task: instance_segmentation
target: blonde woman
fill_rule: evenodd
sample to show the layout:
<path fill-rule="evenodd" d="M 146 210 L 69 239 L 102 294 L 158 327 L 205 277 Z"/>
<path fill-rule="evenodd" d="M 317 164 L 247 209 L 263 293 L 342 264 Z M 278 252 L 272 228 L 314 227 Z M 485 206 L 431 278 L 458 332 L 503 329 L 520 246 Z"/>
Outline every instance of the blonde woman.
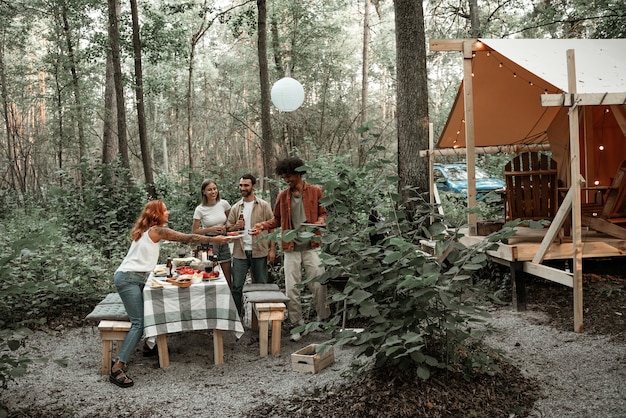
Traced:
<path fill-rule="evenodd" d="M 226 235 L 228 231 L 226 225 L 231 206 L 228 201 L 221 199 L 218 187 L 214 180 L 207 179 L 202 182 L 201 189 L 202 203 L 196 207 L 193 216 L 192 233 L 197 234 L 213 236 L 222 234 Z M 228 243 L 222 243 L 213 245 L 213 254 L 217 256 L 218 261 L 229 285 L 231 288 L 231 252 Z"/>

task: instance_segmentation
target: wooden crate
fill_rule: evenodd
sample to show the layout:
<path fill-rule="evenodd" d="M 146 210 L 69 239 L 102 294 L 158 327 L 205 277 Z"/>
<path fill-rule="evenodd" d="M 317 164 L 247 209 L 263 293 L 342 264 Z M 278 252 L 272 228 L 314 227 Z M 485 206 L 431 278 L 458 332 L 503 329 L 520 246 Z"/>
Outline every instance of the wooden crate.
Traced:
<path fill-rule="evenodd" d="M 292 365 L 293 370 L 296 371 L 305 372 L 315 374 L 334 363 L 334 351 L 332 346 L 329 351 L 322 355 L 316 354 L 317 344 L 311 344 L 297 351 L 291 355 Z"/>

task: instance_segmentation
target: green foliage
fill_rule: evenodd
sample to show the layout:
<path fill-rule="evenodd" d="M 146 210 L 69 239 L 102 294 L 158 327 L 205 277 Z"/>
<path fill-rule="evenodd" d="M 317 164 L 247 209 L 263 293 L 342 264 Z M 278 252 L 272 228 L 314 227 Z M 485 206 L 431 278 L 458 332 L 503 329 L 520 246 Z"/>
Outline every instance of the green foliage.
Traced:
<path fill-rule="evenodd" d="M 467 197 L 457 193 L 444 191 L 440 191 L 441 205 L 445 218 L 449 225 L 458 228 L 466 224 L 470 211 L 467 207 Z M 478 221 L 485 220 L 503 220 L 505 216 L 504 209 L 504 200 L 500 197 L 499 201 L 489 202 L 495 193 L 491 192 L 476 201 L 476 207 L 471 211 L 477 214 Z"/>
<path fill-rule="evenodd" d="M 29 217 L 18 217 L 5 225 L 6 234 L 0 238 L 3 242 L 0 252 L 0 318 L 4 319 L 4 325 L 8 327 L 29 326 L 35 328 L 54 320 L 59 314 L 72 312 L 80 318 L 90 311 L 101 297 L 112 289 L 112 266 L 97 250 L 88 245 L 77 243 L 68 238 L 68 233 L 64 228 L 42 217 L 43 211 L 30 208 L 30 214 L 45 220 L 34 225 Z"/>
<path fill-rule="evenodd" d="M 75 242 L 81 244 L 88 244 L 100 250 L 105 256 L 117 258 L 121 255 L 120 251 L 125 252 L 128 241 L 128 232 L 134 223 L 146 200 L 146 194 L 139 187 L 133 186 L 129 187 L 124 180 L 126 174 L 121 167 L 114 165 L 96 165 L 92 167 L 84 164 L 82 169 L 84 173 L 84 186 L 74 183 L 68 177 L 66 186 L 53 188 L 49 194 L 48 210 L 57 214 L 60 225 L 64 227 Z"/>
<path fill-rule="evenodd" d="M 16 330 L 4 329 L 0 329 L 0 388 L 6 389 L 9 382 L 27 373 L 27 366 L 33 362 L 29 357 L 28 353 L 19 353 L 20 349 L 25 347 L 25 338 L 33 332 L 27 328 L 21 328 Z M 4 412 L 0 408 L 0 415 Z"/>
<path fill-rule="evenodd" d="M 312 280 L 324 282 L 340 277 L 348 278 L 345 291 L 333 293 L 332 300 L 340 305 L 346 300 L 348 318 L 365 324 L 363 333 L 355 333 L 350 330 L 340 330 L 340 315 L 335 316 L 325 325 L 328 331 L 337 331 L 335 338 L 328 343 L 338 345 L 350 344 L 358 346 L 357 356 L 373 360 L 373 366 L 416 370 L 417 375 L 425 379 L 429 377 L 431 368 L 442 368 L 464 372 L 468 379 L 477 371 L 493 373 L 496 369 L 481 343 L 484 336 L 490 331 L 484 320 L 488 316 L 481 308 L 479 295 L 486 297 L 480 289 L 471 284 L 472 277 L 488 264 L 484 251 L 493 241 L 468 249 L 457 242 L 458 232 L 446 228 L 444 220 L 436 216 L 431 223 L 431 207 L 418 197 L 417 211 L 409 218 L 400 202 L 395 179 L 383 175 L 384 162 L 375 162 L 361 169 L 351 167 L 336 157 L 331 160 L 316 160 L 315 179 L 324 178 L 325 204 L 328 208 L 327 231 L 323 234 L 325 274 Z M 422 241 L 433 242 L 433 254 L 423 251 Z M 374 223 L 368 219 L 373 208 L 381 218 Z M 378 243 L 371 243 L 372 235 L 382 238 Z M 505 228 L 501 235 L 512 234 L 510 228 Z M 315 322 L 306 327 L 316 327 Z"/>

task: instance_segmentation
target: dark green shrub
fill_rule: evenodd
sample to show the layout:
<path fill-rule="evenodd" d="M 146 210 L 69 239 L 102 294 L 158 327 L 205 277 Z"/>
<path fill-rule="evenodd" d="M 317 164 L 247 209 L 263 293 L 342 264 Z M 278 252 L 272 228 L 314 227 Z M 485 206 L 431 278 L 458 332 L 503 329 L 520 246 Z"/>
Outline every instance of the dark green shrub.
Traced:
<path fill-rule="evenodd" d="M 125 252 L 128 240 L 128 232 L 132 226 L 146 201 L 147 197 L 146 193 L 138 186 L 128 186 L 124 180 L 125 172 L 122 168 L 116 165 L 106 165 L 102 164 L 91 167 L 85 165 L 83 169 L 85 182 L 84 187 L 73 182 L 68 177 L 64 186 L 52 188 L 48 194 L 47 207 L 51 212 L 58 215 L 60 224 L 65 227 L 74 241 L 80 244 L 87 244 L 100 250 L 105 257 L 120 258 L 120 250 Z"/>
<path fill-rule="evenodd" d="M 468 249 L 458 243 L 455 230 L 448 230 L 443 219 L 433 215 L 430 206 L 418 196 L 417 211 L 409 218 L 400 203 L 394 177 L 384 175 L 385 163 L 375 162 L 361 169 L 354 168 L 335 159 L 339 163 L 315 173 L 316 179 L 324 178 L 325 203 L 329 213 L 327 229 L 322 238 L 324 245 L 323 259 L 327 270 L 324 275 L 313 280 L 324 282 L 340 276 L 350 278 L 344 292 L 334 292 L 333 302 L 347 303 L 348 317 L 364 324 L 365 331 L 357 334 L 348 330 L 340 330 L 340 315 L 333 317 L 326 326 L 328 331 L 337 331 L 336 337 L 328 344 L 352 344 L 358 347 L 357 356 L 373 360 L 374 367 L 391 367 L 401 369 L 415 369 L 419 377 L 428 378 L 433 367 L 465 372 L 468 377 L 477 370 L 492 372 L 497 369 L 483 352 L 482 339 L 490 331 L 483 320 L 486 316 L 477 298 L 483 290 L 472 285 L 471 277 L 488 263 L 484 251 L 490 243 Z M 372 224 L 367 217 L 374 208 L 381 219 Z M 424 250 L 423 242 L 433 243 L 429 253 Z M 371 243 L 372 233 L 382 238 L 378 243 Z M 510 229 L 504 228 L 502 235 L 511 234 Z M 313 323 L 306 326 L 313 329 L 317 324 Z"/>

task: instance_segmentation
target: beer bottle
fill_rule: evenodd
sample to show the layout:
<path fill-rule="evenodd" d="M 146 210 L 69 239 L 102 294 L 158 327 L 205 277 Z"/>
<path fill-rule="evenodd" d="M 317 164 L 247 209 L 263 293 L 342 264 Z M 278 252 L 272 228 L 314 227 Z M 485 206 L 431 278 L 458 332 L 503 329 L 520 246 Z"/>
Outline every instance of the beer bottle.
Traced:
<path fill-rule="evenodd" d="M 168 257 L 166 263 L 167 277 L 170 278 L 173 276 L 172 269 L 173 266 L 171 257 Z"/>

